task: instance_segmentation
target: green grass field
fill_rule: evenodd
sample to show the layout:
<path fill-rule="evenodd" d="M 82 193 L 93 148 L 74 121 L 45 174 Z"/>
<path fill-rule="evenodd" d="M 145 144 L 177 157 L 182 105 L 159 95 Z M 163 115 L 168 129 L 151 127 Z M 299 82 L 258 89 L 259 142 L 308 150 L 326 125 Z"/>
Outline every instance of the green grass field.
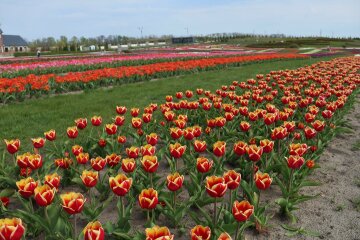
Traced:
<path fill-rule="evenodd" d="M 80 93 L 73 94 L 52 96 L 39 99 L 30 99 L 23 102 L 7 104 L 0 107 L 1 120 L 0 121 L 0 139 L 6 139 L 19 138 L 22 142 L 24 146 L 30 144 L 30 138 L 33 137 L 43 136 L 43 132 L 51 129 L 55 129 L 59 135 L 65 135 L 66 128 L 74 125 L 74 119 L 81 117 L 87 117 L 89 121 L 93 115 L 99 115 L 103 117 L 104 123 L 109 123 L 116 114 L 115 109 L 115 105 L 125 105 L 129 108 L 134 107 L 143 107 L 153 102 L 158 103 L 163 102 L 166 95 L 173 95 L 176 91 L 195 90 L 198 88 L 202 88 L 206 90 L 214 90 L 221 86 L 231 84 L 233 80 L 242 81 L 250 78 L 254 78 L 256 74 L 263 73 L 267 73 L 272 70 L 288 69 L 292 69 L 332 58 L 318 58 L 316 59 L 305 59 L 276 61 L 250 64 L 245 66 L 216 71 L 203 72 L 196 74 L 160 79 L 155 81 L 130 84 L 104 89 L 98 89 Z"/>

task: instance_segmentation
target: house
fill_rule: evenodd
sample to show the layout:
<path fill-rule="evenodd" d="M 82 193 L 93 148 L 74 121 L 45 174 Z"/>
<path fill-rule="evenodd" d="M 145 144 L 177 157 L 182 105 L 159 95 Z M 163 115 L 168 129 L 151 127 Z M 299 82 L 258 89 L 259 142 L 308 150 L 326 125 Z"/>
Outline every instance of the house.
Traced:
<path fill-rule="evenodd" d="M 0 54 L 8 53 L 21 52 L 26 52 L 30 50 L 30 49 L 27 42 L 20 36 L 18 35 L 4 35 L 1 29 L 0 30 Z"/>

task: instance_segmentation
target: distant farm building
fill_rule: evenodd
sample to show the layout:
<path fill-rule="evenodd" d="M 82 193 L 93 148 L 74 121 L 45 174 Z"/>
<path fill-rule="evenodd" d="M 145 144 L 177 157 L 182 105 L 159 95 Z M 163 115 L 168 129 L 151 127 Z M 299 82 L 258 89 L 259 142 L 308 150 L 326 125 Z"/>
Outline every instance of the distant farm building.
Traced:
<path fill-rule="evenodd" d="M 28 43 L 20 36 L 18 35 L 4 35 L 1 29 L 0 30 L 0 54 L 12 53 L 17 52 L 25 52 L 29 51 Z"/>
<path fill-rule="evenodd" d="M 195 42 L 195 37 L 174 37 L 171 39 L 173 44 L 190 44 Z"/>

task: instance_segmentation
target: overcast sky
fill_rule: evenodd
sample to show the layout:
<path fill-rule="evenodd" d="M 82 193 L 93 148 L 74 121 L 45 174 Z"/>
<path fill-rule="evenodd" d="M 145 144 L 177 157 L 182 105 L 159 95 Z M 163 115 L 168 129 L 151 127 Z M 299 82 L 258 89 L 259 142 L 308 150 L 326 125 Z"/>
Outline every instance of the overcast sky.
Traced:
<path fill-rule="evenodd" d="M 154 35 L 172 34 L 178 36 L 187 35 L 187 28 L 190 34 L 204 34 L 222 32 L 235 32 L 265 34 L 276 33 L 283 33 L 289 35 L 319 35 L 321 30 L 323 36 L 346 36 L 360 37 L 360 0 L 250 0 L 240 0 L 234 1 L 226 0 L 153 0 L 0 0 L 0 27 L 5 34 L 18 34 L 29 40 L 41 37 L 53 36 L 58 37 L 62 35 L 69 36 L 81 36 L 92 37 L 100 35 L 117 35 L 140 36 L 139 26 L 143 28 L 143 35 Z"/>

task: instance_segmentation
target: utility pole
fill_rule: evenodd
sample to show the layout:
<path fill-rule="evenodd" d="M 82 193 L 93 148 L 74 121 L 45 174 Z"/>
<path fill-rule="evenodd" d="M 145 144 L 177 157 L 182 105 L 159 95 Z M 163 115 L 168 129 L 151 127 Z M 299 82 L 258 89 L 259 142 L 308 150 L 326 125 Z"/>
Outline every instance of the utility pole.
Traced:
<path fill-rule="evenodd" d="M 189 28 L 187 27 L 183 28 L 186 30 L 187 35 L 189 35 Z"/>
<path fill-rule="evenodd" d="M 140 30 L 141 38 L 143 38 L 143 26 L 139 27 L 138 28 L 139 32 Z"/>

